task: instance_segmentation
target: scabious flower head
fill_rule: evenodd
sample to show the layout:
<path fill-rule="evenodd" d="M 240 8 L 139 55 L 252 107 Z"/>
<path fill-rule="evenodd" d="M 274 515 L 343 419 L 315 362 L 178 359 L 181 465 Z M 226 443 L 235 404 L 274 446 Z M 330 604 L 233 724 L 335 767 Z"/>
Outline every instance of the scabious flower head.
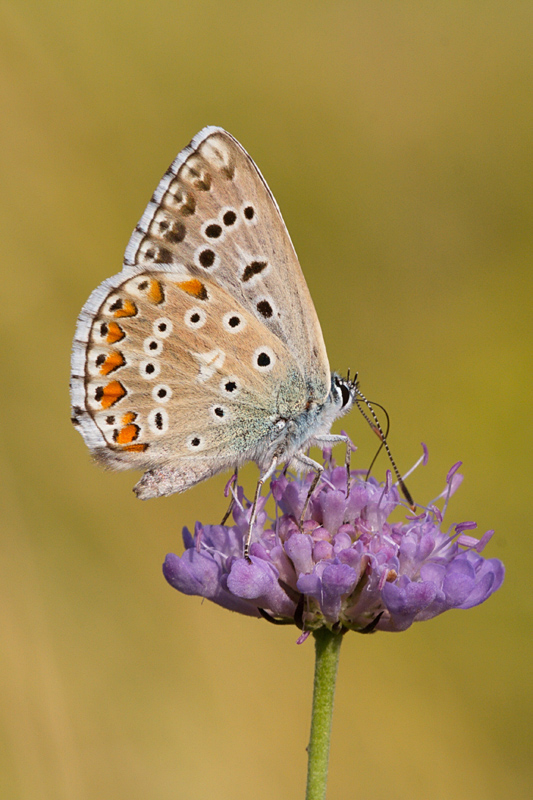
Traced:
<path fill-rule="evenodd" d="M 260 498 L 249 562 L 243 558 L 243 548 L 248 529 L 251 506 L 240 487 L 236 492 L 232 526 L 196 524 L 194 536 L 185 528 L 183 532 L 185 550 L 182 556 L 168 554 L 162 570 L 170 585 L 186 594 L 199 595 L 233 611 L 282 623 L 294 623 L 306 634 L 324 625 L 333 630 L 376 631 L 403 631 L 416 621 L 426 620 L 452 608 L 467 609 L 481 603 L 500 587 L 505 571 L 499 559 L 486 559 L 480 554 L 492 534 L 491 530 L 479 540 L 464 533 L 476 523 L 462 523 L 445 532 L 441 530 L 442 514 L 434 504 L 416 515 L 409 511 L 405 522 L 388 522 L 390 515 L 402 502 L 389 477 L 381 484 L 357 471 L 351 472 L 349 490 L 346 469 L 330 463 L 310 500 L 301 529 L 299 521 L 313 475 L 298 480 L 282 473 L 271 481 L 270 490 L 276 505 L 276 520 L 268 519 L 265 507 L 268 498 Z M 454 467 L 447 476 L 446 501 L 462 480 Z"/>

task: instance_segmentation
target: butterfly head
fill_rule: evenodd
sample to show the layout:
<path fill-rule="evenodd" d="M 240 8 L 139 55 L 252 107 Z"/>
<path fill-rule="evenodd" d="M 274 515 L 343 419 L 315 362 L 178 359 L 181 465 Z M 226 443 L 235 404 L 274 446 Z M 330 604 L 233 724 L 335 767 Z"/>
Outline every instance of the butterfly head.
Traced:
<path fill-rule="evenodd" d="M 332 373 L 331 395 L 336 411 L 336 416 L 339 417 L 344 415 L 350 411 L 355 401 L 358 391 L 358 387 L 357 374 L 354 379 L 351 379 L 349 370 L 346 379 L 336 373 Z"/>

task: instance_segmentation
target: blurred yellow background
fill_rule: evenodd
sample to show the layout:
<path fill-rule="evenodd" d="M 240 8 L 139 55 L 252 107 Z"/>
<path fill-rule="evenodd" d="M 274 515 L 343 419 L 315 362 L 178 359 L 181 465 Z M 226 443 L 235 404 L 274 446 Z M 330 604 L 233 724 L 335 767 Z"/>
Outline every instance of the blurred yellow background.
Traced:
<path fill-rule="evenodd" d="M 484 554 L 503 559 L 508 572 L 503 588 L 483 606 L 416 625 L 403 635 L 346 636 L 342 649 L 334 719 L 329 798 L 457 800 L 531 796 L 531 598 L 529 509 L 531 472 L 531 336 L 533 5 L 529 2 L 190 2 L 34 2 L 3 2 L 0 10 L 2 325 L 0 641 L 0 796 L 6 800 L 303 798 L 313 663 L 313 642 L 296 646 L 297 631 L 242 617 L 170 589 L 160 573 L 166 551 L 181 552 L 181 525 L 219 521 L 225 507 L 222 475 L 181 496 L 142 503 L 130 492 L 137 475 L 105 473 L 91 463 L 88 451 L 69 421 L 69 357 L 76 316 L 93 287 L 120 269 L 125 245 L 156 184 L 178 151 L 207 123 L 226 127 L 254 157 L 280 204 L 319 312 L 332 368 L 359 370 L 363 392 L 387 407 L 392 419 L 391 446 L 402 471 L 414 462 L 425 440 L 431 461 L 407 482 L 416 499 L 428 501 L 442 490 L 447 469 L 461 458 L 466 481 L 451 503 L 444 525 L 471 518 L 497 532 Z M 367 466 L 376 442 L 355 411 L 343 424 L 360 448 L 355 466 Z M 251 492 L 258 471 L 251 465 L 242 474 Z M 376 474 L 383 475 L 387 462 L 381 456 Z"/>

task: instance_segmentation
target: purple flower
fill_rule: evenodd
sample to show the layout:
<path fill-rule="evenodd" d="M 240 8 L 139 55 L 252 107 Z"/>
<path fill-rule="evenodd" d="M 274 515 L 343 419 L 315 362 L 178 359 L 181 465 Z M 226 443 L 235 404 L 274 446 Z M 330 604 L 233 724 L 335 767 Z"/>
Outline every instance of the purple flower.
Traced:
<path fill-rule="evenodd" d="M 441 530 L 443 513 L 433 503 L 417 515 L 409 512 L 404 523 L 386 521 L 402 502 L 388 475 L 384 485 L 355 471 L 351 473 L 349 492 L 345 467 L 329 466 L 311 498 L 301 530 L 298 524 L 312 478 L 311 474 L 300 480 L 281 475 L 271 481 L 270 490 L 276 505 L 276 521 L 268 519 L 265 509 L 267 498 L 261 498 L 250 554 L 251 563 L 243 558 L 243 545 L 248 529 L 250 504 L 239 487 L 233 512 L 234 526 L 196 524 L 194 537 L 184 528 L 184 555 L 168 554 L 162 570 L 170 585 L 184 593 L 203 596 L 226 608 L 279 623 L 294 623 L 306 633 L 325 625 L 333 630 L 375 631 L 404 631 L 414 622 L 428 619 L 452 608 L 468 609 L 485 601 L 501 585 L 505 571 L 499 559 L 486 559 L 480 554 L 493 533 L 489 531 L 479 540 L 465 533 L 476 526 L 471 522 L 462 523 L 445 532 Z M 445 497 L 445 505 L 462 480 L 456 464 L 447 475 L 447 488 L 439 497 Z"/>

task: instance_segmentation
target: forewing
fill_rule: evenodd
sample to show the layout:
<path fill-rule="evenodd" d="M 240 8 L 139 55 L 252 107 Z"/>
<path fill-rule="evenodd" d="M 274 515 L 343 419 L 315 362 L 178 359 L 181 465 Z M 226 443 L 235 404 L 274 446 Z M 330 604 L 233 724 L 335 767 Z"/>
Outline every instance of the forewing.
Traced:
<path fill-rule="evenodd" d="M 285 344 L 294 357 L 307 381 L 314 399 L 322 402 L 328 394 L 330 381 L 328 360 L 317 315 L 290 238 L 275 200 L 253 160 L 232 136 L 220 128 L 208 127 L 201 131 L 177 157 L 161 181 L 134 232 L 126 251 L 124 270 L 129 274 L 139 269 L 184 271 L 201 280 L 208 278 L 216 282 Z"/>

